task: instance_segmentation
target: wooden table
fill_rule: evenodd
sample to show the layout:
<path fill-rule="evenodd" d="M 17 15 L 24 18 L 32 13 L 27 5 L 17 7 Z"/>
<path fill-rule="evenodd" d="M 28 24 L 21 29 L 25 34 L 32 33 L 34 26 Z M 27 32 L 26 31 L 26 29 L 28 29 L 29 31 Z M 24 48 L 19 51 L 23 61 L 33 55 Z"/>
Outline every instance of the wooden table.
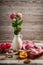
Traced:
<path fill-rule="evenodd" d="M 7 58 L 0 60 L 0 65 L 25 65 L 24 62 L 24 60 L 17 59 L 13 58 L 11 59 L 10 57 L 9 59 Z M 43 65 L 43 56 L 40 57 L 36 59 L 32 60 L 30 60 L 32 61 L 26 65 L 28 65 L 28 64 L 31 65 Z"/>
<path fill-rule="evenodd" d="M 17 56 L 13 55 L 13 58 L 6 58 L 4 54 L 0 54 L 0 60 L 0 65 L 25 65 L 24 63 L 24 60 L 16 59 Z M 28 65 L 43 65 L 43 56 L 40 56 L 40 57 L 33 60 L 30 60 L 32 61 L 28 64 L 25 64 Z M 43 46 L 43 43 L 34 43 L 39 46 Z M 1 59 L 2 58 L 3 56 L 3 59 Z"/>

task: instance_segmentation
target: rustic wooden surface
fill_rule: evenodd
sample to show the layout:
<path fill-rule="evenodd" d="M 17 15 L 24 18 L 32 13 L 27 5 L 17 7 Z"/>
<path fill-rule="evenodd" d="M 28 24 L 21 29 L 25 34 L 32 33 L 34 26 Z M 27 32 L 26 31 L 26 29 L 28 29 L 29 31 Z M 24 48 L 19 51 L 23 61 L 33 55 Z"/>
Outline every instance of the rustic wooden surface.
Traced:
<path fill-rule="evenodd" d="M 24 23 L 23 23 L 22 27 L 22 31 L 21 32 L 23 36 L 23 39 L 36 40 L 43 40 L 43 0 L 2 0 L 4 1 L 0 0 L 0 42 L 3 42 L 12 41 L 14 34 L 13 33 L 13 29 L 11 25 L 10 14 L 13 12 L 17 12 L 15 13 L 20 12 L 24 13 L 23 14 Z"/>
<path fill-rule="evenodd" d="M 0 54 L 0 65 L 25 65 L 24 62 L 25 58 L 24 60 L 17 59 L 16 60 L 17 56 L 13 55 L 13 58 L 6 58 L 5 54 Z M 43 65 L 43 56 L 41 56 L 33 60 L 31 58 L 31 60 L 30 64 L 25 64 L 28 65 Z M 43 46 L 43 43 L 34 43 L 38 46 Z M 11 55 L 11 54 L 10 53 L 10 55 Z"/>
<path fill-rule="evenodd" d="M 14 54 L 16 53 L 10 53 L 8 54 L 9 56 L 13 54 L 13 57 L 8 57 L 10 58 L 6 57 L 6 54 L 5 53 L 3 54 L 4 53 L 0 54 L 0 60 L 22 60 L 24 59 L 17 59 L 18 57 L 18 56 Z M 37 57 L 39 58 L 33 59 L 31 60 L 43 60 L 43 55 L 41 56 Z"/>
<path fill-rule="evenodd" d="M 43 65 L 43 60 L 32 60 L 31 63 L 25 64 L 23 62 L 16 60 L 16 63 L 15 60 L 0 60 L 0 65 Z M 7 62 L 8 62 L 8 63 L 7 64 Z M 37 63 L 36 64 L 36 62 L 37 62 Z"/>
<path fill-rule="evenodd" d="M 5 65 L 3 64 L 12 65 L 14 64 L 15 65 L 15 64 L 20 65 L 18 64 L 23 65 L 25 65 L 24 62 L 26 59 L 22 60 L 18 59 L 17 60 L 15 55 L 14 54 L 13 58 L 7 58 L 6 59 L 5 54 L 0 54 L 0 64 Z M 34 64 L 39 65 L 43 65 L 43 56 L 39 56 L 41 57 L 31 60 L 33 59 L 31 59 L 30 65 L 36 65 Z M 26 64 L 28 65 L 30 63 Z"/>

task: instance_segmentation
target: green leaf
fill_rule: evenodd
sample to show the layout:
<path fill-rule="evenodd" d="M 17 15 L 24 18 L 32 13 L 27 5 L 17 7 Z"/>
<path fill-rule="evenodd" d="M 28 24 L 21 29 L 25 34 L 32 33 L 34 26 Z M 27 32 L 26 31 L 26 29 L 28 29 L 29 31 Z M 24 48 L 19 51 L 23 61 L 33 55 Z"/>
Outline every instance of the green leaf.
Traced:
<path fill-rule="evenodd" d="M 17 22 L 15 18 L 12 23 L 13 28 L 14 27 L 17 27 L 18 23 L 17 25 Z"/>
<path fill-rule="evenodd" d="M 21 30 L 21 28 L 19 27 L 14 30 L 14 34 L 18 35 Z"/>
<path fill-rule="evenodd" d="M 23 20 L 19 20 L 18 25 L 21 26 L 23 22 Z"/>
<path fill-rule="evenodd" d="M 12 26 L 15 27 L 16 27 L 16 23 L 12 23 Z"/>

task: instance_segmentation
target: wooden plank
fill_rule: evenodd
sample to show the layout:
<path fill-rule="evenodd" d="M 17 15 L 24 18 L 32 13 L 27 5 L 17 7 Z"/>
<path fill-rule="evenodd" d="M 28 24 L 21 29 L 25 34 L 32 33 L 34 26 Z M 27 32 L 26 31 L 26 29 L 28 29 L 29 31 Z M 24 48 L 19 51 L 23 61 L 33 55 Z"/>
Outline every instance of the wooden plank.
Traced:
<path fill-rule="evenodd" d="M 0 16 L 1 14 L 0 19 L 0 42 L 7 41 L 11 41 L 14 35 L 13 33 L 13 29 L 11 23 L 12 23 L 10 19 L 10 14 L 13 12 L 17 12 L 15 13 L 19 12 L 22 12 L 23 14 L 24 23 L 23 23 L 22 27 L 22 31 L 21 32 L 23 35 L 24 36 L 23 39 L 27 39 L 34 40 L 32 39 L 37 40 L 43 40 L 43 0 L 16 0 L 18 1 L 14 0 L 4 0 L 4 1 L 0 3 Z"/>

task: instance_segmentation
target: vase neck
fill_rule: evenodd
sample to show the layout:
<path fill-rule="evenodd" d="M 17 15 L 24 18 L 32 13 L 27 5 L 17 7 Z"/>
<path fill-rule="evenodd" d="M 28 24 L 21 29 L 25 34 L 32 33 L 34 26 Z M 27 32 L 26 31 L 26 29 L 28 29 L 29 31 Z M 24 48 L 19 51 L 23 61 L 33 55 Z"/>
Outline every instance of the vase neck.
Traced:
<path fill-rule="evenodd" d="M 13 35 L 17 37 L 21 35 L 19 34 L 17 35 Z"/>

